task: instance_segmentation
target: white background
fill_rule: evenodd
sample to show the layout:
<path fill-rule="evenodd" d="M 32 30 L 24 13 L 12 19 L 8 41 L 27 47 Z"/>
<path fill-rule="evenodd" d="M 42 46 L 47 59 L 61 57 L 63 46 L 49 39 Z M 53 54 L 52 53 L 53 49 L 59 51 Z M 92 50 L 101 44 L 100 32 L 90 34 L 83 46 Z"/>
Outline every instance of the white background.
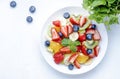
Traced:
<path fill-rule="evenodd" d="M 59 9 L 64 7 L 71 6 L 82 6 L 81 4 L 82 0 L 16 0 L 17 4 L 17 8 L 10 8 L 9 4 L 11 0 L 0 0 L 0 79 L 118 79 L 120 78 L 119 73 L 120 75 L 120 34 L 120 25 L 113 25 L 111 31 L 108 31 L 109 41 L 108 48 L 105 56 L 101 63 L 95 68 L 89 72 L 85 73 L 86 74 L 72 76 L 63 74 L 58 72 L 49 66 L 46 62 L 42 56 L 40 52 L 40 38 L 40 31 L 44 23 L 50 15 Z M 28 9 L 30 5 L 35 5 L 37 10 L 34 14 L 31 14 Z M 34 19 L 33 23 L 29 24 L 26 21 L 26 17 L 28 16 L 31 15 Z"/>

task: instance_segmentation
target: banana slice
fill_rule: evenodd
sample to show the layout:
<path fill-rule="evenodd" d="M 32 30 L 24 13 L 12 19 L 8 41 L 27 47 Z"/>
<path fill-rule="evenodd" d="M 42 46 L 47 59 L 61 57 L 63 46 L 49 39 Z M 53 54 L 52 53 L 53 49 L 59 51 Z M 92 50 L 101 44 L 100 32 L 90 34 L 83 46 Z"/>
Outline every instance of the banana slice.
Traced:
<path fill-rule="evenodd" d="M 79 36 L 77 32 L 74 32 L 70 34 L 69 37 L 70 40 L 75 41 L 77 40 Z"/>

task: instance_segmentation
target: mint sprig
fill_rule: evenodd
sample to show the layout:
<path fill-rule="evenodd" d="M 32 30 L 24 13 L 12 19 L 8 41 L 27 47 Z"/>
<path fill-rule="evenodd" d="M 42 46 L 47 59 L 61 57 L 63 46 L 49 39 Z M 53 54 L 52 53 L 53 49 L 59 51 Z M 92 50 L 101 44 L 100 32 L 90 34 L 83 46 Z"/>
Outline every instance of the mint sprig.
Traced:
<path fill-rule="evenodd" d="M 71 41 L 70 39 L 66 38 L 65 37 L 62 41 L 62 45 L 65 46 L 69 46 L 69 47 L 72 52 L 76 52 L 77 48 L 75 47 L 81 44 L 80 43 L 79 41 Z"/>

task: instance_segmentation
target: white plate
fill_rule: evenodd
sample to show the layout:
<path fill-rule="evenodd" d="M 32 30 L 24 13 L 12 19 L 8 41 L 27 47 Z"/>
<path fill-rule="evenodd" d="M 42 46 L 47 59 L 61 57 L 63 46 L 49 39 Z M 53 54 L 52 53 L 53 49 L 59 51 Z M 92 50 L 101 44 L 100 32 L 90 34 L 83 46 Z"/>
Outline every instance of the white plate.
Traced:
<path fill-rule="evenodd" d="M 81 69 L 77 69 L 69 70 L 67 66 L 63 65 L 59 65 L 55 64 L 51 53 L 48 52 L 46 48 L 44 43 L 46 40 L 46 32 L 48 28 L 48 27 L 51 23 L 53 20 L 60 19 L 62 16 L 63 18 L 63 13 L 65 12 L 69 12 L 71 14 L 81 14 L 87 16 L 85 15 L 89 15 L 87 12 L 87 11 L 80 7 L 68 7 L 61 9 L 57 11 L 49 17 L 47 21 L 45 23 L 42 29 L 41 34 L 41 45 L 40 49 L 43 56 L 49 65 L 51 66 L 56 70 L 63 73 L 68 74 L 81 74 L 89 71 L 94 68 L 100 63 L 104 56 L 106 52 L 108 41 L 108 37 L 105 26 L 102 24 L 97 24 L 98 27 L 97 27 L 100 33 L 102 39 L 100 43 L 100 49 L 99 56 L 95 58 L 94 59 L 92 64 L 87 66 L 82 66 Z"/>

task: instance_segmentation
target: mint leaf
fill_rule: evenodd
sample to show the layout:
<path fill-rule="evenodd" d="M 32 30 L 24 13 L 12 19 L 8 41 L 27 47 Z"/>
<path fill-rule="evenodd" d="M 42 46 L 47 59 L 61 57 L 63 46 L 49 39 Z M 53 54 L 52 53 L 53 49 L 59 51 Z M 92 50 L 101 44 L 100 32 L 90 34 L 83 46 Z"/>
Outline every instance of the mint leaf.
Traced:
<path fill-rule="evenodd" d="M 70 49 L 72 52 L 76 52 L 77 49 L 76 46 L 72 45 L 71 44 Z"/>
<path fill-rule="evenodd" d="M 69 46 L 71 42 L 71 40 L 66 38 L 65 37 L 62 41 L 62 45 L 65 46 Z"/>
<path fill-rule="evenodd" d="M 80 42 L 78 41 L 76 41 L 72 43 L 74 44 L 72 45 L 76 46 L 80 45 Z"/>
<path fill-rule="evenodd" d="M 78 41 L 74 41 L 74 42 L 67 38 L 65 38 L 63 39 L 61 44 L 64 46 L 69 46 L 71 51 L 74 52 L 76 52 L 77 48 L 76 50 L 76 46 L 80 45 L 80 42 Z"/>

